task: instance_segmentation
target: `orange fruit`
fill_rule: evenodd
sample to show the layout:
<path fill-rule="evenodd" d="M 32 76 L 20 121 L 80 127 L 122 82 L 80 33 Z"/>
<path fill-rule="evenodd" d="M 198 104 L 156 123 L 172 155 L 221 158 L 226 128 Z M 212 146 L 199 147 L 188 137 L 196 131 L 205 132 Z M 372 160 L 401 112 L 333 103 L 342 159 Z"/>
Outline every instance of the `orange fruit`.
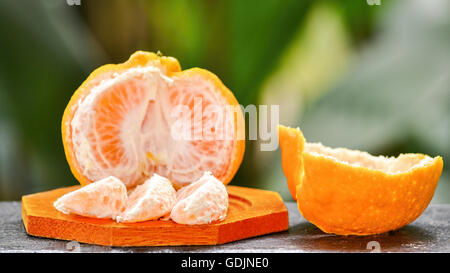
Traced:
<path fill-rule="evenodd" d="M 225 184 L 229 183 L 235 174 L 241 163 L 245 148 L 245 132 L 243 115 L 238 103 L 231 91 L 212 73 L 204 69 L 194 68 L 182 71 L 176 58 L 160 56 L 153 53 L 137 51 L 123 64 L 109 64 L 96 69 L 74 93 L 65 110 L 62 121 L 62 139 L 67 160 L 73 174 L 82 186 L 110 175 L 117 177 L 129 188 L 141 184 L 155 173 L 167 177 L 177 188 L 187 185 L 201 177 L 205 171 L 210 171 Z M 179 131 L 177 125 L 183 117 L 191 120 L 189 131 L 195 137 L 189 138 L 175 138 L 173 133 Z M 223 111 L 229 106 L 235 107 L 232 119 L 225 119 L 213 111 L 207 112 L 209 105 Z M 194 115 L 198 109 L 206 109 L 198 116 Z M 179 105 L 185 106 L 184 111 L 177 111 Z M 197 127 L 199 120 L 203 126 Z"/>
<path fill-rule="evenodd" d="M 279 126 L 280 148 L 285 155 L 282 159 L 285 173 L 289 183 L 295 183 L 298 207 L 302 215 L 309 221 L 325 232 L 343 235 L 365 235 L 382 233 L 403 227 L 418 218 L 428 205 L 432 198 L 443 169 L 443 161 L 440 156 L 432 157 L 421 154 L 402 154 L 396 157 L 373 156 L 365 152 L 341 148 L 330 148 L 318 143 L 305 143 L 300 130 L 287 127 Z M 299 146 L 305 145 L 301 156 L 288 152 L 294 145 L 296 141 L 303 142 Z M 296 180 L 291 178 L 302 172 L 304 176 Z"/>
<path fill-rule="evenodd" d="M 58 210 L 66 214 L 75 214 L 87 217 L 100 218 L 110 218 L 114 219 L 124 211 L 127 205 L 127 191 L 125 186 L 121 181 L 114 177 L 110 176 L 81 188 L 66 194 L 62 196 L 54 202 L 54 207 Z"/>
<path fill-rule="evenodd" d="M 208 224 L 214 221 L 220 221 L 226 218 L 228 207 L 228 194 L 224 185 L 209 172 L 206 172 L 200 179 L 181 189 L 177 193 L 176 202 L 169 217 L 175 222 L 181 224 L 195 225 L 198 224 Z"/>
<path fill-rule="evenodd" d="M 155 174 L 143 184 L 136 187 L 129 196 L 127 208 L 121 215 L 117 217 L 117 222 L 138 222 L 158 219 L 170 213 L 175 203 L 176 196 L 176 192 L 169 180 L 156 174 Z"/>

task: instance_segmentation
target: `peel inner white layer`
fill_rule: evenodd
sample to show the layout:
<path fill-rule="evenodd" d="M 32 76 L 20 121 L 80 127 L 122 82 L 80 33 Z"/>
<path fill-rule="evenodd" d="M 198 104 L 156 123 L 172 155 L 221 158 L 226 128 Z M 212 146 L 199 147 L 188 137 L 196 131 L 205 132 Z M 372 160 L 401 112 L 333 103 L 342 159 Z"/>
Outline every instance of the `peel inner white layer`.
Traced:
<path fill-rule="evenodd" d="M 374 156 L 366 152 L 342 148 L 332 148 L 325 146 L 320 143 L 305 143 L 305 152 L 315 156 L 318 156 L 328 158 L 343 163 L 358 167 L 363 167 L 375 170 L 379 170 L 391 174 L 406 172 L 415 168 L 419 168 L 433 163 L 433 158 L 426 156 L 422 157 L 415 154 L 401 154 L 400 156 L 396 157 Z"/>

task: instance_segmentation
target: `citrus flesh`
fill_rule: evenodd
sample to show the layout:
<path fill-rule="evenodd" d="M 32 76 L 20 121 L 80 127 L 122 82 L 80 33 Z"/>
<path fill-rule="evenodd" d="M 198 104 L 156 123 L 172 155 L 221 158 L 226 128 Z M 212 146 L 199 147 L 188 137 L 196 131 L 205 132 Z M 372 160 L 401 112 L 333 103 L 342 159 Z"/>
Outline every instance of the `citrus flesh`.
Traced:
<path fill-rule="evenodd" d="M 299 156 L 282 157 L 283 164 L 287 165 L 291 164 L 296 167 L 283 167 L 286 177 L 290 177 L 303 173 L 302 177 L 297 180 L 287 180 L 291 187 L 295 187 L 298 207 L 302 215 L 309 221 L 325 232 L 343 235 L 365 235 L 382 233 L 400 228 L 415 220 L 425 210 L 432 198 L 443 169 L 443 159 L 438 156 L 433 158 L 422 154 L 403 154 L 397 157 L 373 156 L 365 152 L 343 148 L 331 148 L 318 143 L 310 143 L 304 142 L 304 148 L 299 161 Z M 288 145 L 289 136 L 302 134 L 300 130 L 279 125 L 280 145 L 282 152 L 293 148 L 292 144 Z M 305 140 L 297 137 L 298 142 Z"/>
<path fill-rule="evenodd" d="M 176 197 L 176 192 L 169 180 L 156 174 L 155 174 L 143 184 L 138 186 L 130 193 L 126 210 L 121 215 L 117 217 L 117 222 L 140 222 L 150 220 L 156 220 L 169 214 L 174 206 Z"/>
<path fill-rule="evenodd" d="M 201 178 L 182 188 L 177 192 L 167 178 L 155 174 L 143 183 L 134 188 L 128 195 L 125 185 L 118 179 L 112 176 L 103 179 L 89 184 L 66 194 L 57 199 L 54 203 L 55 208 L 65 214 L 74 214 L 94 218 L 109 218 L 124 223 L 130 223 L 154 220 L 167 220 L 172 219 L 175 223 L 193 225 L 208 224 L 214 221 L 220 221 L 226 218 L 228 207 L 228 194 L 223 183 L 216 178 L 209 172 L 205 172 Z"/>
<path fill-rule="evenodd" d="M 127 190 L 123 183 L 115 177 L 110 176 L 64 195 L 62 196 L 54 202 L 54 207 L 58 210 L 65 214 L 74 214 L 87 217 L 100 218 L 110 218 L 114 219 L 123 213 L 127 205 Z"/>
<path fill-rule="evenodd" d="M 208 224 L 214 221 L 220 221 L 226 218 L 228 207 L 228 194 L 224 185 L 210 173 L 206 172 L 202 177 L 188 186 L 181 189 L 177 192 L 177 197 L 173 208 L 170 217 L 174 222 L 181 224 L 193 225 L 200 224 Z"/>
<path fill-rule="evenodd" d="M 205 171 L 210 171 L 225 184 L 229 183 L 241 163 L 245 147 L 243 135 L 245 130 L 242 112 L 239 107 L 235 107 L 235 113 L 232 119 L 227 119 L 216 113 L 231 106 L 239 106 L 233 95 L 213 73 L 197 68 L 182 71 L 176 59 L 145 52 L 136 52 L 123 64 L 103 66 L 93 72 L 74 94 L 65 110 L 62 122 L 62 136 L 67 160 L 74 175 L 83 186 L 110 175 L 117 177 L 129 188 L 135 187 L 156 173 L 168 178 L 178 188 L 185 186 L 201 177 Z M 180 131 L 177 125 L 181 120 L 190 122 L 180 124 L 188 127 L 189 135 L 173 136 Z M 204 111 L 213 108 L 219 111 Z"/>

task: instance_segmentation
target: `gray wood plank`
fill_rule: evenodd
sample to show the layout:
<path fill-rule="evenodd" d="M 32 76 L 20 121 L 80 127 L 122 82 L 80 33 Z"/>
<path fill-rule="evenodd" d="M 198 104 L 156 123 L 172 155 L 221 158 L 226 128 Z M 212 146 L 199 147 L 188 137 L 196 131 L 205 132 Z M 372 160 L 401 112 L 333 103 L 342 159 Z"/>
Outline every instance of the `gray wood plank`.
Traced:
<path fill-rule="evenodd" d="M 304 219 L 297 210 L 295 202 L 286 202 L 289 212 L 290 227 L 288 231 L 243 240 L 216 246 L 190 246 L 168 247 L 107 247 L 28 236 L 25 231 L 21 218 L 21 202 L 0 202 L 0 252 L 131 252 L 260 252 L 369 252 L 368 243 L 374 241 L 379 243 L 381 252 L 450 252 L 450 204 L 440 205 L 430 205 L 424 213 L 413 223 L 396 231 L 380 235 L 366 236 L 340 236 L 325 234 Z"/>

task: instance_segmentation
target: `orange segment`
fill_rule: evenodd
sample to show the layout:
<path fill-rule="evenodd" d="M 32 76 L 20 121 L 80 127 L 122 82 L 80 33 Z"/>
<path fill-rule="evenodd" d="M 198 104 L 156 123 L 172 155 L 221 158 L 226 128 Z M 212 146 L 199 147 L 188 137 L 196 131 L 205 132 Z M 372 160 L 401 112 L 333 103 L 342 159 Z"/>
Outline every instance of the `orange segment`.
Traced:
<path fill-rule="evenodd" d="M 373 156 L 365 152 L 340 148 L 330 148 L 317 143 L 306 143 L 303 154 L 304 177 L 298 185 L 296 190 L 298 207 L 305 218 L 325 232 L 343 235 L 364 235 L 381 233 L 400 228 L 415 220 L 425 210 L 432 198 L 443 169 L 443 159 L 438 156 L 434 158 L 421 154 L 403 154 L 397 157 Z M 283 158 L 285 165 L 299 164 L 297 155 L 290 160 Z M 290 149 L 286 145 L 280 149 Z M 287 177 L 295 174 L 288 172 Z M 280 139 L 286 136 L 280 133 Z M 292 168 L 283 168 L 288 170 L 297 169 Z"/>
<path fill-rule="evenodd" d="M 117 222 L 138 222 L 158 219 L 170 213 L 175 203 L 176 196 L 176 192 L 169 180 L 156 174 L 155 174 L 143 184 L 138 186 L 133 190 L 128 199 L 128 205 L 123 214 L 117 217 Z"/>
<path fill-rule="evenodd" d="M 182 71 L 176 59 L 169 57 L 162 57 L 146 52 L 136 52 L 126 63 L 115 65 L 106 65 L 94 71 L 74 94 L 65 110 L 62 122 L 62 137 L 67 160 L 74 175 L 83 186 L 108 175 L 116 176 L 129 188 L 139 185 L 155 173 L 168 177 L 176 187 L 182 187 L 201 177 L 205 171 L 210 171 L 225 184 L 229 183 L 239 167 L 245 148 L 243 115 L 238 103 L 232 94 L 214 74 L 205 70 L 196 68 Z M 173 128 L 178 120 L 173 113 L 180 104 L 188 108 L 181 114 L 195 119 L 195 108 L 200 105 L 203 109 L 213 106 L 223 111 L 229 106 L 234 106 L 238 110 L 231 120 L 222 119 L 216 115 L 210 115 L 206 110 L 200 111 L 200 138 L 173 138 Z M 193 121 L 188 129 L 193 132 L 199 129 Z M 228 137 L 221 138 L 219 134 L 224 131 L 228 132 Z"/>
<path fill-rule="evenodd" d="M 172 210 L 170 217 L 174 222 L 181 224 L 195 225 L 198 224 L 208 224 L 213 221 L 222 220 L 226 218 L 228 207 L 228 194 L 224 185 L 210 173 L 206 172 L 200 179 L 183 188 L 178 191 L 175 205 Z"/>
<path fill-rule="evenodd" d="M 110 176 L 62 196 L 54 202 L 54 207 L 58 210 L 66 214 L 75 214 L 88 217 L 101 218 L 110 218 L 114 219 L 118 216 L 125 210 L 127 203 L 127 190 L 123 183 L 115 177 Z"/>

